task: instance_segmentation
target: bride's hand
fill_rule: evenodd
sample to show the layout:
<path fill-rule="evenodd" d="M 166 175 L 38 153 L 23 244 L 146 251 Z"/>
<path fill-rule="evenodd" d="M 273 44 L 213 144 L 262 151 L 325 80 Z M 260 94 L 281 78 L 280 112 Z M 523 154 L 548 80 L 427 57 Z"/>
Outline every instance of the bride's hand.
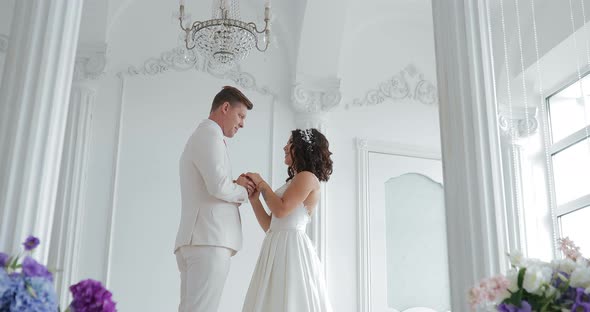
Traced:
<path fill-rule="evenodd" d="M 259 184 L 264 181 L 261 176 L 257 173 L 253 173 L 249 172 L 245 174 L 247 175 L 246 176 L 255 184 L 257 189 L 258 189 Z"/>
<path fill-rule="evenodd" d="M 260 192 L 259 190 L 255 189 L 254 190 L 248 197 L 251 202 L 253 200 L 259 198 Z"/>

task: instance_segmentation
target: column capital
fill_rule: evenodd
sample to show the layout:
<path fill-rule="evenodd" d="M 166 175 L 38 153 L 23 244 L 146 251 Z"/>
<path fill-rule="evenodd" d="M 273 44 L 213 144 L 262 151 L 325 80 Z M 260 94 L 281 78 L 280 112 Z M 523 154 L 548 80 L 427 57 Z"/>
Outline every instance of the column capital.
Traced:
<path fill-rule="evenodd" d="M 315 113 L 326 112 L 335 107 L 341 102 L 340 83 L 340 79 L 333 77 L 328 77 L 320 78 L 302 75 L 294 86 L 292 96 L 292 105 L 294 110 L 299 113 Z"/>
<path fill-rule="evenodd" d="M 96 80 L 101 77 L 104 72 L 106 65 L 106 45 L 80 45 L 78 49 L 75 62 L 73 81 L 76 83 L 88 81 L 92 80 Z"/>
<path fill-rule="evenodd" d="M 498 114 L 498 123 L 503 134 L 511 137 L 514 136 L 519 139 L 526 138 L 537 132 L 538 127 L 538 121 L 536 117 L 536 107 L 514 107 L 510 108 L 506 106 L 500 106 Z"/>

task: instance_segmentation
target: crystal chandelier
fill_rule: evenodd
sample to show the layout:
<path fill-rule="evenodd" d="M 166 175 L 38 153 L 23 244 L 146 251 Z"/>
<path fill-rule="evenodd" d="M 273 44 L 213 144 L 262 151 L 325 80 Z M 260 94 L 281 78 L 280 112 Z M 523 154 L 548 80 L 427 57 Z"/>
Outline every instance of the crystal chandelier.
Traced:
<path fill-rule="evenodd" d="M 211 20 L 190 22 L 189 18 L 185 13 L 185 0 L 180 0 L 180 13 L 179 17 L 180 27 L 184 32 L 183 36 L 186 48 L 189 50 L 195 49 L 215 66 L 219 68 L 230 68 L 247 56 L 252 48 L 255 47 L 262 52 L 266 51 L 269 45 L 270 33 L 270 0 L 266 0 L 264 18 L 265 26 L 263 30 L 258 30 L 256 24 L 252 22 L 247 23 L 240 20 L 239 11 L 239 6 L 237 0 L 214 0 L 213 5 L 213 16 Z"/>

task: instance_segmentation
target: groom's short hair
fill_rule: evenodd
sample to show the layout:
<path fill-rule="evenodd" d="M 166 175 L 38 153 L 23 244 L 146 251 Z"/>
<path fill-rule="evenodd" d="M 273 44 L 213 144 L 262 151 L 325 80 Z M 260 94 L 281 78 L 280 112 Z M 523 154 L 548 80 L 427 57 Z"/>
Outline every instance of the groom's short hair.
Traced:
<path fill-rule="evenodd" d="M 224 102 L 229 102 L 232 106 L 237 104 L 238 102 L 244 104 L 249 111 L 253 108 L 253 104 L 241 91 L 234 87 L 230 86 L 224 86 L 220 92 L 214 97 L 211 108 L 211 112 L 217 110 Z"/>

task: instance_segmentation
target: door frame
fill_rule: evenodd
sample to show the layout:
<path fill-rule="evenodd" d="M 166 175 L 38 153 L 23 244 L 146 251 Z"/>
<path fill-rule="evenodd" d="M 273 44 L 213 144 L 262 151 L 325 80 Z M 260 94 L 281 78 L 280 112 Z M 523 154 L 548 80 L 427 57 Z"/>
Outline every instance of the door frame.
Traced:
<path fill-rule="evenodd" d="M 371 293 L 371 282 L 370 277 L 371 267 L 370 258 L 371 250 L 370 237 L 369 202 L 369 192 L 368 187 L 369 183 L 369 153 L 377 153 L 411 157 L 435 160 L 441 160 L 441 151 L 432 148 L 414 145 L 409 145 L 396 142 L 392 142 L 372 140 L 361 138 L 356 138 L 357 160 L 357 187 L 358 193 L 357 244 L 357 251 L 358 303 L 358 312 L 372 312 Z"/>

